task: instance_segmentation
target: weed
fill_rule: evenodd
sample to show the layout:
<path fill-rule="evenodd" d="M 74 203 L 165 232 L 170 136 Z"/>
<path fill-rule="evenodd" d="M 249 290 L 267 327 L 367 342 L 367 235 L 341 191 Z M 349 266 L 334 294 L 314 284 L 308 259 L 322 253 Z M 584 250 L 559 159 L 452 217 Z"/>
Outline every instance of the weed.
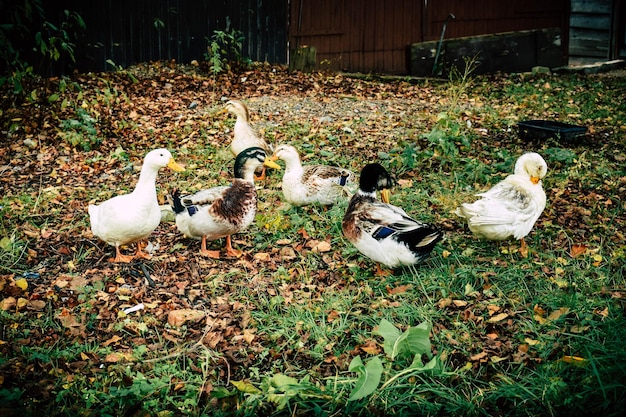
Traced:
<path fill-rule="evenodd" d="M 215 76 L 225 71 L 230 71 L 229 60 L 233 60 L 239 64 L 244 63 L 242 56 L 242 48 L 244 39 L 243 32 L 235 29 L 229 29 L 229 22 L 227 22 L 227 27 L 225 31 L 215 30 L 212 36 L 206 38 L 208 43 L 207 50 L 205 54 L 205 59 L 209 64 L 212 75 Z"/>

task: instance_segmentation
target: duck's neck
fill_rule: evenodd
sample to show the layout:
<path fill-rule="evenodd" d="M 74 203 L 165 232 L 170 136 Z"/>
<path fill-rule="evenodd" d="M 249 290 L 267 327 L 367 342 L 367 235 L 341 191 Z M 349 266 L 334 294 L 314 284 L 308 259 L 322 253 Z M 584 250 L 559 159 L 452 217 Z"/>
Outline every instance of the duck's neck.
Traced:
<path fill-rule="evenodd" d="M 237 135 L 237 133 L 246 134 L 254 134 L 251 127 L 250 127 L 248 119 L 244 116 L 238 115 L 235 123 L 234 130 Z"/>
<path fill-rule="evenodd" d="M 285 170 L 286 172 L 302 174 L 304 170 L 300 160 L 299 158 L 290 158 L 285 160 L 284 159 L 285 165 Z"/>
<path fill-rule="evenodd" d="M 152 194 L 156 200 L 156 188 L 155 190 L 156 178 L 159 170 L 152 167 L 148 167 L 144 165 L 141 170 L 139 178 L 137 183 L 135 187 L 134 193 L 150 194 L 152 197 Z"/>

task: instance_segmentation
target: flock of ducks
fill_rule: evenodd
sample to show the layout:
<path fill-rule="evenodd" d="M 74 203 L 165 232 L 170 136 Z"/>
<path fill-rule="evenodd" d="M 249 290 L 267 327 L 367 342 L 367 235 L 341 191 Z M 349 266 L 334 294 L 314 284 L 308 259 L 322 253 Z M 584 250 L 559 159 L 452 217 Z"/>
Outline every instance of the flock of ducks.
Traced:
<path fill-rule="evenodd" d="M 245 231 L 254 220 L 257 207 L 256 180 L 265 179 L 265 168 L 282 169 L 275 161 L 284 160 L 285 170 L 282 180 L 282 191 L 285 200 L 295 206 L 315 205 L 330 206 L 352 194 L 342 222 L 342 233 L 361 253 L 375 262 L 377 275 L 388 274 L 379 265 L 393 268 L 420 263 L 426 259 L 443 236 L 443 232 L 435 225 L 415 220 L 401 208 L 389 203 L 389 194 L 393 181 L 389 173 L 378 163 L 366 164 L 359 176 L 347 169 L 324 165 L 302 165 L 298 152 L 293 146 L 282 144 L 274 149 L 254 132 L 250 125 L 248 109 L 243 102 L 232 100 L 227 102 L 224 111 L 235 115 L 234 138 L 230 146 L 235 159 L 233 178 L 231 185 L 209 188 L 186 196 L 176 189 L 168 197 L 175 215 L 177 229 L 185 236 L 201 240 L 200 254 L 213 258 L 220 258 L 220 250 L 207 250 L 207 241 L 225 238 L 227 256 L 238 257 L 243 253 L 232 247 L 231 235 Z M 477 194 L 479 200 L 462 204 L 455 213 L 465 219 L 470 230 L 478 237 L 491 240 L 504 240 L 512 237 L 521 241 L 521 254 L 525 256 L 525 238 L 546 206 L 546 196 L 540 180 L 547 174 L 547 165 L 539 154 L 531 152 L 523 155 L 516 161 L 514 173 L 484 193 Z M 167 149 L 155 149 L 145 156 L 138 182 L 133 192 L 114 197 L 98 205 L 89 205 L 88 210 L 93 234 L 115 248 L 114 262 L 129 262 L 133 259 L 150 257 L 141 250 L 140 241 L 147 238 L 157 227 L 161 218 L 155 184 L 158 170 L 166 167 L 178 172 L 184 171 Z M 119 247 L 136 242 L 137 248 L 135 255 L 123 255 Z"/>

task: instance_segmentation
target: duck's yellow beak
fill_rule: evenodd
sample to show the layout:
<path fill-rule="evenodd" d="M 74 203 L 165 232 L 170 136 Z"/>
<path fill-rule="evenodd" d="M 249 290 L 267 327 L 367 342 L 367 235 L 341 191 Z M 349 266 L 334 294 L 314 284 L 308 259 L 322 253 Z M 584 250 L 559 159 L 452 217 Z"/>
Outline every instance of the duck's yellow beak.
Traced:
<path fill-rule="evenodd" d="M 536 176 L 532 176 L 531 175 L 530 180 L 533 184 L 538 184 L 538 183 L 540 180 L 540 178 Z"/>
<path fill-rule="evenodd" d="M 269 157 L 267 158 L 266 158 L 263 164 L 265 166 L 274 169 L 280 170 L 281 168 L 275 161 L 274 157 Z"/>
<path fill-rule="evenodd" d="M 177 172 L 181 172 L 185 171 L 185 167 L 184 169 L 182 166 L 175 162 L 176 161 L 172 158 L 170 158 L 167 167 Z"/>
<path fill-rule="evenodd" d="M 381 196 L 381 200 L 385 203 L 389 204 L 390 202 L 390 190 L 388 189 L 384 189 L 380 191 Z"/>

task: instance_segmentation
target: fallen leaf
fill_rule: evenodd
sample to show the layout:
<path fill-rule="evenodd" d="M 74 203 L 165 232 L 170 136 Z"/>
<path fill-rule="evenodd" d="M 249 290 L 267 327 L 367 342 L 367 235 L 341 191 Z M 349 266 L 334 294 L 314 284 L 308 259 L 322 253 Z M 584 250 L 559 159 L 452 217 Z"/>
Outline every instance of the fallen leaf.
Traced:
<path fill-rule="evenodd" d="M 328 252 L 331 250 L 331 244 L 325 241 L 320 241 L 320 242 L 312 248 L 313 252 L 323 253 Z"/>
<path fill-rule="evenodd" d="M 15 280 L 15 285 L 24 291 L 26 291 L 28 288 L 28 283 L 26 279 L 22 278 Z"/>
<path fill-rule="evenodd" d="M 483 351 L 479 353 L 471 356 L 470 355 L 470 359 L 473 361 L 479 361 L 486 358 L 487 357 L 487 353 Z"/>
<path fill-rule="evenodd" d="M 581 357 L 573 356 L 565 355 L 567 356 L 563 356 L 560 360 L 563 362 L 577 366 L 583 366 L 587 364 L 587 360 Z"/>
<path fill-rule="evenodd" d="M 264 262 L 266 262 L 270 260 L 271 258 L 269 253 L 264 252 L 254 253 L 254 259 L 257 260 Z"/>
<path fill-rule="evenodd" d="M 488 321 L 488 322 L 493 323 L 501 321 L 510 316 L 509 315 L 508 313 L 501 313 L 491 317 Z"/>
<path fill-rule="evenodd" d="M 253 330 L 249 329 L 244 329 L 243 332 L 243 339 L 249 344 L 251 344 L 255 337 Z"/>
<path fill-rule="evenodd" d="M 556 310 L 551 313 L 550 314 L 547 319 L 550 321 L 554 321 L 558 320 L 561 316 L 569 313 L 570 309 L 565 307 L 563 307 Z"/>
<path fill-rule="evenodd" d="M 587 250 L 587 246 L 583 244 L 576 244 L 571 246 L 570 255 L 573 258 L 584 254 Z"/>
<path fill-rule="evenodd" d="M 44 309 L 46 305 L 46 302 L 42 300 L 30 300 L 28 303 L 27 308 L 32 309 L 30 310 L 40 311 Z"/>
<path fill-rule="evenodd" d="M 119 336 L 115 335 L 103 343 L 102 342 L 102 346 L 108 347 L 108 346 L 118 342 L 119 341 L 123 339 Z"/>
<path fill-rule="evenodd" d="M 189 309 L 183 309 L 179 310 L 173 310 L 168 313 L 168 324 L 174 326 L 179 327 L 188 321 L 198 321 L 205 317 L 206 313 L 204 311 Z"/>
<path fill-rule="evenodd" d="M 387 287 L 386 289 L 389 295 L 396 295 L 405 293 L 412 288 L 412 285 L 408 284 L 406 285 L 401 285 L 394 288 L 391 288 Z"/>
<path fill-rule="evenodd" d="M 13 297 L 7 297 L 0 302 L 0 309 L 4 311 L 7 311 L 14 308 L 17 304 L 17 300 Z"/>

